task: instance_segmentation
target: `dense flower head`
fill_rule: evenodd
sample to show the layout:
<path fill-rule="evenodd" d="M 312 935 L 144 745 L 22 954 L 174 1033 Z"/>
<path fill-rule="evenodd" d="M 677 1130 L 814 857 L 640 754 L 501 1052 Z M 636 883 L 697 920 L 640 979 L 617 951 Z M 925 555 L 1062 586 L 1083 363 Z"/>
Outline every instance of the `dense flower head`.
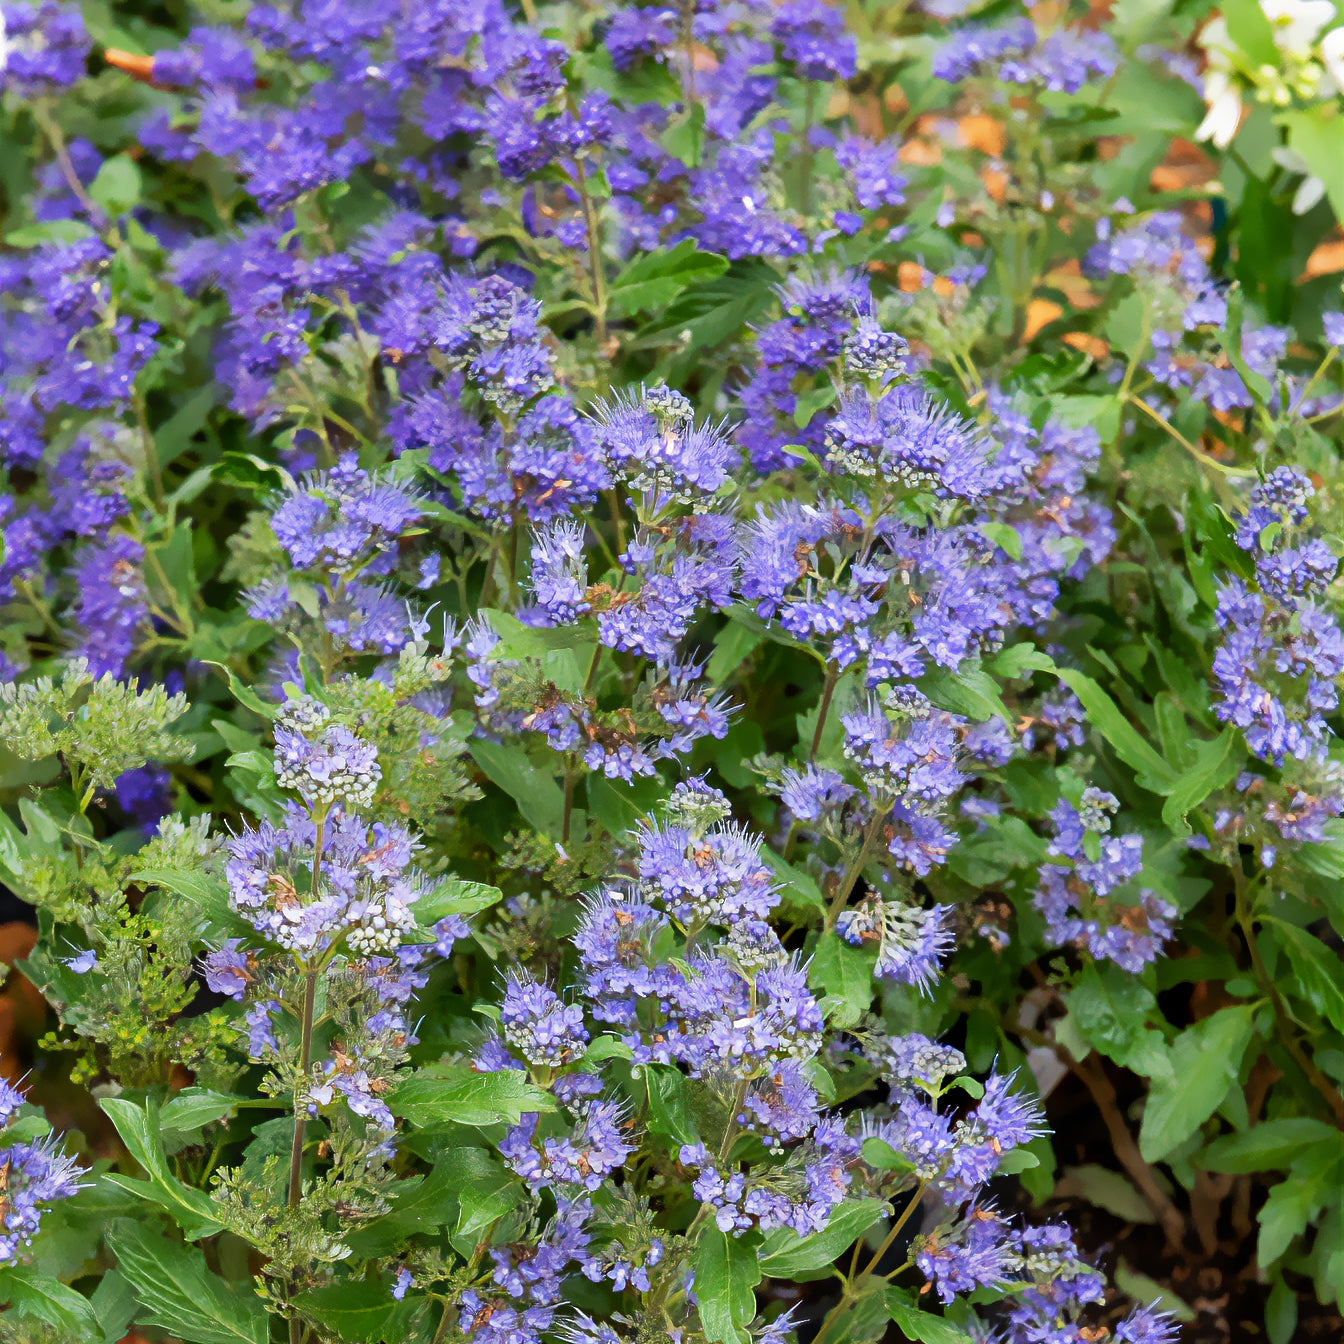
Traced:
<path fill-rule="evenodd" d="M 275 727 L 275 770 L 278 784 L 296 790 L 309 808 L 342 802 L 353 808 L 369 806 L 381 775 L 375 747 L 360 741 L 345 725 L 327 722 L 330 713 L 325 706 L 307 696 L 289 700 L 280 708 Z"/>
<path fill-rule="evenodd" d="M 387 1328 L 496 1344 L 625 1344 L 652 1333 L 785 1344 L 796 1315 L 729 1323 L 707 1252 L 760 1260 L 762 1313 L 778 1309 L 778 1247 L 813 1237 L 851 1280 L 878 1241 L 927 1282 L 885 1300 L 963 1330 L 1017 1344 L 1171 1344 L 1175 1327 L 1151 1308 L 1121 1315 L 1065 1226 L 1011 1223 L 988 1202 L 1041 1138 L 1049 1070 L 985 1071 L 991 1017 L 1014 1058 L 1040 1044 L 1030 985 L 1047 971 L 1089 1049 L 1107 1045 L 1082 1009 L 1090 981 L 1139 976 L 1164 952 L 1199 944 L 1197 904 L 1258 860 L 1229 1003 L 1251 1002 L 1244 965 L 1273 976 L 1309 1056 L 1321 1008 L 1309 975 L 1344 796 L 1339 750 L 1338 424 L 1344 323 L 1313 251 L 1300 281 L 1262 256 L 1287 174 L 1318 238 L 1340 202 L 1297 156 L 1344 83 L 1344 35 L 1324 0 L 1263 0 L 1279 66 L 1251 61 L 1215 16 L 1190 57 L 1187 14 L 1136 49 L 1121 16 L 926 0 L 873 27 L 839 0 L 604 0 L 600 3 L 320 0 L 155 8 L 121 52 L 97 5 L 21 0 L 0 5 L 0 118 L 14 132 L 0 265 L 0 655 L 7 751 L 36 742 L 0 830 L 0 877 L 42 915 L 29 971 L 61 1022 L 36 1055 L 69 1045 L 113 1112 L 163 1120 L 179 1189 L 213 1182 L 209 1219 L 256 1253 L 260 1309 L 311 1333 L 343 1285 L 389 1295 Z M 75 1194 L 79 1175 L 14 1086 L 0 1089 L 0 1265 L 21 1260 L 45 1204 Z M 1285 143 L 1242 141 L 1212 210 L 1135 210 L 1177 175 L 1150 152 L 1186 115 L 1180 79 L 1206 94 L 1215 160 L 1253 96 Z M 102 769 L 132 717 L 85 712 L 131 674 L 188 692 L 198 765 Z M 75 1267 L 50 1301 L 60 1316 L 112 1258 L 79 1205 L 21 1275 Z M 50 660 L 75 652 L 103 682 L 10 716 Z M 1338 1099 L 1297 1067 L 1267 1085 L 1270 1122 Z M 1164 1001 L 1133 985 L 1145 1047 L 1176 1052 Z M 1228 1106 L 1158 1160 L 1201 1166 Z M 1283 1261 L 1306 1273 L 1330 1232 L 1313 1211 Z M 473 1123 L 421 1123 L 465 1078 Z M 242 1153 L 256 1088 L 279 1117 Z M 1162 115 L 1146 129 L 1131 103 L 1151 86 Z M 222 866 L 229 909 L 201 905 Z M 196 1088 L 147 1102 L 187 1069 Z"/>
<path fill-rule="evenodd" d="M 420 515 L 420 506 L 412 496 L 398 486 L 362 469 L 353 455 L 347 455 L 331 471 L 311 473 L 301 479 L 296 489 L 280 502 L 271 517 L 271 528 L 296 569 L 327 568 L 350 575 L 387 547 Z"/>
<path fill-rule="evenodd" d="M 579 1005 L 565 1005 L 554 989 L 539 981 L 511 973 L 507 981 L 500 1017 L 503 1039 L 510 1049 L 530 1066 L 553 1068 L 565 1064 L 582 1051 L 590 1037 L 583 1023 L 583 1010 Z"/>
<path fill-rule="evenodd" d="M 1042 866 L 1034 904 L 1046 920 L 1048 935 L 1057 945 L 1084 944 L 1095 958 L 1112 960 L 1133 973 L 1157 957 L 1173 929 L 1177 910 L 1164 898 L 1147 888 L 1132 892 L 1129 885 L 1139 875 L 1143 864 L 1143 842 L 1139 835 L 1110 835 L 1110 816 L 1118 804 L 1112 795 L 1088 788 L 1077 807 L 1062 798 L 1050 813 L 1055 832 L 1049 853 L 1072 862 L 1072 866 L 1051 862 Z"/>
<path fill-rule="evenodd" d="M 413 842 L 405 828 L 381 823 L 370 825 L 357 816 L 335 809 L 326 819 L 318 846 L 318 828 L 310 817 L 293 809 L 279 825 L 266 822 L 243 831 L 229 844 L 226 871 L 231 903 L 262 935 L 303 956 L 321 952 L 343 938 L 353 954 L 362 955 L 394 949 L 415 923 L 411 908 L 420 895 L 421 880 L 411 865 Z M 311 885 L 316 870 L 317 890 Z"/>
<path fill-rule="evenodd" d="M 677 825 L 647 827 L 640 835 L 638 866 L 641 893 L 648 900 L 661 902 L 670 914 L 682 924 L 698 926 L 707 923 L 729 926 L 743 919 L 765 918 L 779 900 L 770 871 L 759 855 L 759 841 L 737 826 L 718 824 L 704 830 Z"/>
<path fill-rule="evenodd" d="M 871 894 L 863 898 L 855 909 L 843 911 L 837 923 L 837 932 L 853 946 L 875 945 L 877 949 L 875 972 L 879 977 L 896 980 L 929 991 L 940 972 L 942 960 L 951 949 L 953 941 L 947 907 L 937 906 L 927 909 Z"/>

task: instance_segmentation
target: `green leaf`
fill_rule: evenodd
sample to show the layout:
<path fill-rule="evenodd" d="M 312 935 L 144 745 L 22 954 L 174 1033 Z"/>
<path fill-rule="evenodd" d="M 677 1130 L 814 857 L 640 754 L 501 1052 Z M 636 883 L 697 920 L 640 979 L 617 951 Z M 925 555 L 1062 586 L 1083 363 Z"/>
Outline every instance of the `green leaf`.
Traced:
<path fill-rule="evenodd" d="M 651 1066 L 645 1070 L 649 1106 L 648 1127 L 650 1132 L 670 1138 L 677 1147 L 699 1142 L 700 1136 L 691 1112 L 685 1076 L 676 1068 Z"/>
<path fill-rule="evenodd" d="M 230 691 L 238 702 L 246 708 L 269 722 L 274 719 L 278 707 L 264 703 L 252 689 L 245 685 L 230 668 L 221 663 L 204 660 L 208 666 L 217 667 L 224 675 L 228 683 Z"/>
<path fill-rule="evenodd" d="M 1339 113 L 1336 106 L 1324 103 L 1307 111 L 1291 111 L 1283 113 L 1278 119 L 1287 128 L 1289 148 L 1306 162 L 1310 175 L 1319 178 L 1325 185 L 1326 193 L 1337 220 L 1344 221 L 1344 116 Z"/>
<path fill-rule="evenodd" d="M 131 874 L 131 881 L 160 887 L 188 899 L 198 916 L 200 934 L 208 942 L 217 943 L 228 937 L 246 933 L 250 929 L 230 906 L 227 885 L 220 879 L 196 869 L 144 869 Z"/>
<path fill-rule="evenodd" d="M 853 947 L 833 932 L 825 932 L 820 937 L 808 967 L 808 981 L 813 988 L 822 990 L 824 997 L 821 1006 L 829 1022 L 838 1027 L 853 1026 L 870 1009 L 873 995 L 872 968 L 875 955 L 871 950 Z"/>
<path fill-rule="evenodd" d="M 924 692 L 937 707 L 981 721 L 987 721 L 997 717 L 1012 726 L 1013 720 L 1002 699 L 999 687 L 992 677 L 982 668 L 971 666 L 955 673 L 935 669 L 920 680 Z"/>
<path fill-rule="evenodd" d="M 1268 65 L 1278 68 L 1280 60 L 1274 40 L 1273 29 L 1258 0 L 1222 0 L 1220 10 L 1226 22 L 1229 36 L 1245 55 L 1253 68 Z"/>
<path fill-rule="evenodd" d="M 826 1227 L 819 1232 L 801 1238 L 790 1229 L 783 1228 L 769 1234 L 760 1249 L 760 1266 L 764 1276 L 789 1281 L 820 1271 L 824 1271 L 871 1228 L 887 1211 L 888 1205 L 878 1198 L 844 1202 L 833 1211 Z"/>
<path fill-rule="evenodd" d="M 1257 1216 L 1260 1228 L 1256 1258 L 1261 1268 L 1266 1268 L 1286 1252 L 1295 1238 L 1301 1235 L 1326 1206 L 1336 1201 L 1344 1164 L 1344 1150 L 1337 1144 L 1313 1146 L 1294 1163 L 1289 1177 L 1274 1186 Z"/>
<path fill-rule="evenodd" d="M 118 1344 L 124 1337 L 138 1307 L 135 1290 L 119 1270 L 113 1269 L 103 1274 L 90 1300 L 101 1331 L 102 1344 Z"/>
<path fill-rule="evenodd" d="M 177 1093 L 163 1105 L 159 1113 L 159 1123 L 161 1131 L 195 1131 L 210 1123 L 232 1114 L 241 1102 L 249 1099 L 242 1096 L 219 1093 L 205 1088 L 189 1087 Z"/>
<path fill-rule="evenodd" d="M 220 484 L 231 486 L 261 495 L 280 490 L 287 485 L 293 487 L 295 483 L 289 473 L 255 454 L 238 451 L 226 451 L 211 469 L 213 479 Z"/>
<path fill-rule="evenodd" d="M 1292 1344 L 1296 1331 L 1298 1319 L 1298 1304 L 1297 1295 L 1280 1274 L 1276 1279 L 1267 1299 L 1265 1310 L 1266 1333 L 1271 1344 Z"/>
<path fill-rule="evenodd" d="M 1079 1199 L 1114 1214 L 1126 1223 L 1138 1225 L 1156 1223 L 1156 1217 L 1129 1180 L 1121 1173 L 1096 1164 L 1085 1164 L 1080 1166 L 1066 1168 L 1053 1193 L 1055 1199 Z"/>
<path fill-rule="evenodd" d="M 868 1165 L 880 1170 L 899 1172 L 909 1172 L 915 1169 L 914 1164 L 909 1158 L 884 1140 L 876 1137 L 867 1137 L 862 1144 L 862 1154 Z"/>
<path fill-rule="evenodd" d="M 485 884 L 450 876 L 442 879 L 411 906 L 417 928 L 410 942 L 434 942 L 433 925 L 446 916 L 471 914 L 490 907 L 503 899 L 503 894 L 498 888 Z"/>
<path fill-rule="evenodd" d="M 237 1288 L 210 1272 L 200 1251 L 175 1244 L 150 1227 L 119 1219 L 108 1233 L 107 1242 L 120 1263 L 121 1271 L 138 1292 L 145 1322 L 176 1335 L 190 1344 L 266 1344 L 269 1335 L 267 1314 L 259 1299 L 250 1291 Z"/>
<path fill-rule="evenodd" d="M 1147 1162 L 1159 1161 L 1190 1137 L 1216 1110 L 1237 1078 L 1242 1059 L 1251 1038 L 1254 1009 L 1249 1004 L 1225 1008 L 1186 1029 L 1176 1040 L 1170 1052 L 1174 1078 L 1152 1086 L 1144 1111 L 1139 1139 L 1140 1152 Z"/>
<path fill-rule="evenodd" d="M 1004 649 L 993 658 L 988 665 L 995 675 L 1007 679 L 1026 677 L 1036 671 L 1053 672 L 1057 670 L 1053 659 L 1029 643 L 1017 643 Z"/>
<path fill-rule="evenodd" d="M 787 862 L 768 848 L 763 847 L 760 855 L 782 885 L 782 898 L 785 903 L 802 911 L 825 914 L 826 902 L 815 880 L 806 872 Z"/>
<path fill-rule="evenodd" d="M 356 1260 L 389 1254 L 401 1243 L 416 1235 L 435 1237 L 441 1228 L 456 1226 L 461 1216 L 463 1202 L 473 1188 L 509 1182 L 509 1176 L 486 1149 L 464 1147 L 442 1150 L 428 1176 L 408 1178 L 394 1182 L 388 1192 L 392 1207 L 387 1213 L 344 1237 Z"/>
<path fill-rule="evenodd" d="M 110 216 L 121 215 L 138 203 L 142 193 L 142 176 L 138 166 L 127 154 L 119 154 L 104 160 L 88 189 L 88 196 Z"/>
<path fill-rule="evenodd" d="M 460 1124 L 481 1126 L 502 1123 L 516 1124 L 523 1114 L 554 1111 L 555 1103 L 550 1094 L 530 1084 L 525 1074 L 517 1069 L 478 1074 L 469 1065 L 442 1065 L 423 1071 L 402 1082 L 385 1098 L 392 1112 L 419 1127 L 448 1124 Z"/>
<path fill-rule="evenodd" d="M 677 119 L 663 135 L 663 145 L 667 151 L 690 167 L 697 167 L 701 157 L 705 116 L 704 107 L 697 102 L 692 104 L 688 113 Z"/>
<path fill-rule="evenodd" d="M 388 1284 L 378 1280 L 348 1279 L 300 1294 L 295 1303 L 302 1311 L 345 1340 L 369 1341 L 381 1333 L 395 1304 Z"/>
<path fill-rule="evenodd" d="M 797 428 L 804 428 L 809 424 L 816 413 L 834 403 L 837 394 L 835 388 L 829 386 L 810 390 L 797 395 L 793 419 Z"/>
<path fill-rule="evenodd" d="M 214 1216 L 214 1207 L 207 1193 L 184 1185 L 173 1174 L 163 1147 L 158 1109 L 152 1100 L 143 1108 L 127 1098 L 99 1098 L 99 1105 L 112 1121 L 125 1146 L 149 1177 L 148 1182 L 107 1172 L 103 1179 L 164 1208 L 192 1240 L 218 1232 L 222 1226 Z"/>
<path fill-rule="evenodd" d="M 1113 1275 L 1116 1287 L 1135 1302 L 1169 1314 L 1182 1323 L 1193 1323 L 1197 1318 L 1197 1314 L 1186 1301 L 1147 1275 L 1133 1269 L 1122 1259 L 1116 1266 Z"/>
<path fill-rule="evenodd" d="M 1282 946 L 1295 975 L 1294 992 L 1307 1000 L 1337 1031 L 1344 1032 L 1344 987 L 1341 983 L 1340 961 L 1337 955 L 1332 953 L 1316 938 L 1303 930 L 1271 916 L 1265 920 Z"/>
<path fill-rule="evenodd" d="M 727 681 L 753 651 L 763 642 L 765 637 L 762 632 L 736 620 L 729 620 L 715 639 L 714 646 L 706 671 L 706 676 L 711 683 L 719 685 Z"/>
<path fill-rule="evenodd" d="M 756 1252 L 749 1239 L 729 1237 L 711 1222 L 703 1232 L 695 1256 L 695 1287 L 701 1324 L 706 1338 L 712 1344 L 749 1344 L 750 1336 L 748 1329 L 755 1316 L 754 1286 L 763 1276 Z"/>
<path fill-rule="evenodd" d="M 40 1320 L 69 1332 L 73 1339 L 98 1339 L 101 1334 L 98 1318 L 89 1299 L 52 1276 L 42 1274 L 30 1265 L 14 1264 L 0 1268 L 0 1302 L 7 1304 L 14 1317 Z"/>
<path fill-rule="evenodd" d="M 10 246 L 22 248 L 40 246 L 50 243 L 71 243 L 95 236 L 93 227 L 78 220 L 63 218 L 43 222 L 19 228 L 4 235 L 4 242 Z"/>
<path fill-rule="evenodd" d="M 1072 1022 L 1087 1045 L 1121 1065 L 1157 1083 L 1175 1081 L 1171 1063 L 1162 1034 L 1146 1024 L 1147 1015 L 1156 1011 L 1156 997 L 1136 979 L 1110 962 L 1085 966 L 1074 987 L 1065 994 L 1065 1001 Z"/>
<path fill-rule="evenodd" d="M 1092 678 L 1072 669 L 1059 669 L 1057 674 L 1074 692 L 1087 711 L 1089 723 L 1125 763 L 1135 770 L 1140 785 L 1154 792 L 1169 793 L 1175 786 L 1178 776 L 1169 763 L 1152 748 L 1129 722 L 1107 692 Z"/>
<path fill-rule="evenodd" d="M 1234 284 L 1228 290 L 1226 296 L 1226 321 L 1220 339 L 1226 357 L 1243 381 L 1258 406 L 1263 407 L 1271 400 L 1273 389 L 1265 377 L 1249 368 L 1242 354 L 1242 340 L 1241 336 L 1244 305 L 1244 293 L 1240 284 Z"/>
<path fill-rule="evenodd" d="M 1339 1131 L 1325 1122 L 1308 1117 L 1283 1117 L 1261 1122 L 1242 1132 L 1223 1136 L 1210 1143 L 1199 1156 L 1197 1165 L 1209 1170 L 1239 1174 L 1246 1174 L 1289 1169 L 1305 1151 L 1317 1145 L 1339 1143 Z"/>
<path fill-rule="evenodd" d="M 998 522 L 985 522 L 980 524 L 980 530 L 987 538 L 995 543 L 1014 561 L 1021 560 L 1023 553 L 1023 545 L 1021 537 L 1016 529 L 1009 524 Z"/>
<path fill-rule="evenodd" d="M 693 239 L 685 239 L 669 250 L 643 254 L 613 280 L 609 294 L 609 310 L 615 314 L 627 314 L 642 311 L 652 311 L 664 308 L 690 286 L 709 282 L 721 276 L 728 268 L 728 260 L 719 254 L 698 250 Z"/>
<path fill-rule="evenodd" d="M 1215 791 L 1234 779 L 1245 763 L 1246 753 L 1237 730 L 1229 726 L 1216 739 L 1198 744 L 1194 763 L 1176 780 L 1162 808 L 1162 822 L 1171 829 L 1180 828 L 1187 813 Z"/>
<path fill-rule="evenodd" d="M 564 803 L 562 790 L 552 775 L 533 766 L 517 747 L 482 740 L 474 740 L 469 747 L 470 754 L 490 780 L 514 798 L 523 817 L 539 832 L 557 839 L 562 831 Z"/>
<path fill-rule="evenodd" d="M 923 1311 L 905 1301 L 899 1290 L 888 1290 L 887 1303 L 890 1318 L 902 1332 L 906 1339 L 921 1344 L 972 1344 L 971 1337 L 948 1320 Z"/>

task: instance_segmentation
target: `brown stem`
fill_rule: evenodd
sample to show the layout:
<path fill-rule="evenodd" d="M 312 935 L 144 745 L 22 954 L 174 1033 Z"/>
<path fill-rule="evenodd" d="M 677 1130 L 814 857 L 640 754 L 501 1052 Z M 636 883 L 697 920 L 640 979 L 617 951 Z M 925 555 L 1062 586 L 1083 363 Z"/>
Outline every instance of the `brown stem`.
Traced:
<path fill-rule="evenodd" d="M 1153 1169 L 1143 1157 L 1117 1105 L 1116 1093 L 1098 1057 L 1091 1053 L 1083 1063 L 1075 1062 L 1066 1050 L 1056 1046 L 1056 1053 L 1084 1084 L 1101 1114 L 1108 1131 L 1114 1153 L 1163 1229 L 1169 1246 L 1178 1249 L 1183 1241 L 1186 1229 L 1185 1219 L 1158 1184 Z"/>
<path fill-rule="evenodd" d="M 564 786 L 562 832 L 561 840 L 562 844 L 568 843 L 570 836 L 573 799 L 576 777 L 573 762 L 573 753 L 567 753 L 564 777 Z"/>
<path fill-rule="evenodd" d="M 59 125 L 52 117 L 44 100 L 40 99 L 32 104 L 32 112 L 35 120 L 50 144 L 65 182 L 81 206 L 99 228 L 106 223 L 106 215 L 89 196 L 80 179 L 70 156 L 64 135 Z"/>
<path fill-rule="evenodd" d="M 818 717 L 809 752 L 809 762 L 815 762 L 819 749 L 838 678 L 838 671 L 828 667 L 818 710 Z"/>

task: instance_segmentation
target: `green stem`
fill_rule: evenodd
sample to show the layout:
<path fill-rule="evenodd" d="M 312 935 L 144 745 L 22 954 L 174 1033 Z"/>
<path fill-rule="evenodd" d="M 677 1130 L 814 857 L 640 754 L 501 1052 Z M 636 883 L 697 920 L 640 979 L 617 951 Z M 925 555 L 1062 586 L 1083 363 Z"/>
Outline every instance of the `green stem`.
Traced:
<path fill-rule="evenodd" d="M 586 172 L 582 160 L 576 155 L 574 161 L 574 186 L 579 197 L 586 228 L 588 263 L 594 313 L 595 335 L 599 350 L 607 344 L 607 294 L 602 262 L 600 225 L 588 187 Z"/>
<path fill-rule="evenodd" d="M 867 826 L 858 852 L 849 866 L 827 911 L 825 928 L 829 930 L 834 928 L 850 894 L 861 873 L 886 816 L 887 810 L 885 806 L 875 805 L 874 815 Z"/>
<path fill-rule="evenodd" d="M 1194 458 L 1205 465 L 1213 468 L 1230 477 L 1243 477 L 1257 475 L 1255 469 L 1231 467 L 1222 463 L 1192 443 L 1169 423 L 1163 416 L 1140 397 L 1132 394 L 1124 394 L 1122 400 L 1142 411 L 1163 429 Z"/>
<path fill-rule="evenodd" d="M 922 1180 L 917 1186 L 909 1202 L 875 1252 L 860 1278 L 872 1275 L 882 1257 L 892 1245 L 920 1202 L 927 1184 Z"/>
<path fill-rule="evenodd" d="M 306 1121 L 303 1099 L 309 1080 L 318 972 L 318 968 L 311 964 L 306 967 L 299 1064 L 294 1086 L 293 1125 L 287 1198 L 287 1208 L 297 1208 L 302 1197 L 302 1162 Z M 325 814 L 315 818 L 316 830 L 310 894 L 316 900 L 324 835 Z M 302 1326 L 298 1318 L 291 1318 L 289 1324 L 290 1344 L 300 1344 Z"/>

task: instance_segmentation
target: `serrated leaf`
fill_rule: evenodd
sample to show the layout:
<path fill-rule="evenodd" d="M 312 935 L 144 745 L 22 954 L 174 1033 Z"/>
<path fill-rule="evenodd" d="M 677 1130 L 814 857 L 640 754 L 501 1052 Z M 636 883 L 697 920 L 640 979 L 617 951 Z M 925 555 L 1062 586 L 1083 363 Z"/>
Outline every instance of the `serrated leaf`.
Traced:
<path fill-rule="evenodd" d="M 185 1185 L 174 1176 L 168 1162 L 160 1135 L 161 1126 L 157 1108 L 151 1100 L 143 1108 L 128 1098 L 99 1098 L 99 1106 L 110 1118 L 127 1149 L 148 1175 L 148 1182 L 107 1172 L 102 1179 L 163 1207 L 191 1240 L 220 1231 L 221 1225 L 214 1215 L 214 1207 L 208 1195 Z"/>
<path fill-rule="evenodd" d="M 1212 1115 L 1236 1080 L 1251 1034 L 1254 1009 L 1248 1004 L 1224 1008 L 1183 1031 L 1169 1051 L 1174 1077 L 1151 1088 L 1144 1111 L 1139 1138 L 1140 1153 L 1148 1163 L 1160 1160 L 1186 1140 Z"/>
<path fill-rule="evenodd" d="M 159 1113 L 159 1126 L 162 1131 L 193 1131 L 233 1113 L 241 1102 L 249 1099 L 242 1096 L 221 1093 L 204 1088 L 188 1087 L 177 1093 L 163 1105 Z"/>
<path fill-rule="evenodd" d="M 562 829 L 564 803 L 562 790 L 552 775 L 535 768 L 517 746 L 477 739 L 470 744 L 469 753 L 491 781 L 513 797 L 523 817 L 542 834 L 558 839 Z"/>
<path fill-rule="evenodd" d="M 131 874 L 130 881 L 160 887 L 188 899 L 198 917 L 199 934 L 206 942 L 217 943 L 230 936 L 244 935 L 251 931 L 250 926 L 243 922 L 230 905 L 227 885 L 222 880 L 196 869 L 143 869 Z"/>
<path fill-rule="evenodd" d="M 1239 1174 L 1246 1174 L 1289 1169 L 1308 1150 L 1318 1145 L 1334 1145 L 1340 1142 L 1340 1132 L 1325 1122 L 1310 1117 L 1290 1116 L 1259 1122 L 1243 1132 L 1223 1136 L 1210 1143 L 1199 1156 L 1196 1165 L 1209 1170 Z"/>
<path fill-rule="evenodd" d="M 1283 948 L 1295 975 L 1294 992 L 1299 994 L 1338 1031 L 1344 1032 L 1344 988 L 1341 984 L 1341 969 L 1338 955 L 1330 952 L 1320 940 L 1303 930 L 1276 918 L 1270 918 L 1265 921 Z"/>
<path fill-rule="evenodd" d="M 726 1235 L 713 1223 L 705 1228 L 695 1255 L 695 1287 L 701 1324 L 706 1338 L 712 1344 L 749 1344 L 750 1336 L 748 1328 L 755 1316 L 754 1286 L 762 1278 L 762 1270 L 751 1237 L 734 1238 Z"/>
<path fill-rule="evenodd" d="M 1237 730 L 1229 726 L 1214 740 L 1199 744 L 1194 763 L 1176 780 L 1167 797 L 1162 810 L 1163 823 L 1174 830 L 1182 824 L 1187 813 L 1202 802 L 1212 793 L 1234 779 L 1244 764 L 1246 755 Z"/>
<path fill-rule="evenodd" d="M 971 1337 L 951 1322 L 908 1304 L 898 1290 L 888 1290 L 887 1306 L 890 1317 L 907 1340 L 922 1344 L 972 1344 Z"/>
<path fill-rule="evenodd" d="M 651 1133 L 660 1134 L 672 1140 L 674 1147 L 697 1143 L 700 1137 L 690 1109 L 686 1080 L 683 1074 L 675 1068 L 652 1066 L 645 1070 L 649 1111 L 647 1124 Z"/>
<path fill-rule="evenodd" d="M 299 1295 L 295 1303 L 302 1311 L 345 1340 L 366 1342 L 381 1334 L 391 1312 L 397 1304 L 391 1296 L 390 1285 L 379 1280 L 346 1279 Z"/>
<path fill-rule="evenodd" d="M 767 847 L 761 849 L 761 857 L 783 887 L 781 894 L 783 902 L 814 913 L 825 914 L 826 902 L 816 882 L 809 874 L 786 861 Z"/>
<path fill-rule="evenodd" d="M 419 1127 L 448 1124 L 485 1125 L 500 1123 L 516 1124 L 523 1114 L 554 1111 L 556 1103 L 550 1094 L 532 1085 L 521 1071 L 509 1069 L 488 1073 L 477 1073 L 467 1065 L 448 1065 L 424 1071 L 399 1083 L 385 1099 L 393 1113 Z"/>
<path fill-rule="evenodd" d="M 123 1274 L 137 1290 L 141 1305 L 140 1318 L 193 1344 L 266 1344 L 269 1332 L 267 1314 L 259 1299 L 250 1291 L 239 1289 L 210 1272 L 200 1251 L 175 1244 L 151 1228 L 125 1220 L 118 1220 L 109 1232 L 106 1241 L 118 1259 Z"/>
<path fill-rule="evenodd" d="M 653 311 L 664 308 L 690 286 L 707 283 L 721 276 L 728 268 L 728 259 L 716 253 L 699 250 L 693 239 L 684 239 L 671 249 L 643 254 L 614 278 L 609 294 L 609 310 L 616 314 L 628 314 L 641 311 Z"/>
<path fill-rule="evenodd" d="M 833 932 L 824 932 L 819 939 L 807 970 L 809 984 L 825 996 L 822 1006 L 830 1022 L 839 1027 L 847 1027 L 857 1023 L 870 1008 L 873 995 L 872 969 L 874 954 L 871 950 L 853 947 Z"/>
<path fill-rule="evenodd" d="M 1073 669 L 1058 669 L 1057 674 L 1075 693 L 1087 712 L 1089 723 L 1125 763 L 1135 770 L 1141 786 L 1157 793 L 1169 793 L 1179 779 L 1177 773 L 1165 759 L 1157 753 L 1129 722 L 1111 697 L 1095 680 Z"/>
<path fill-rule="evenodd" d="M 73 1338 L 96 1339 L 101 1334 L 97 1316 L 89 1299 L 52 1276 L 42 1274 L 30 1265 L 12 1264 L 0 1268 L 0 1301 L 8 1305 L 11 1316 L 39 1320 L 71 1333 Z"/>
<path fill-rule="evenodd" d="M 1162 1033 L 1146 1024 L 1147 1015 L 1156 1010 L 1156 999 L 1150 990 L 1113 963 L 1089 965 L 1083 969 L 1075 986 L 1066 993 L 1065 1000 L 1073 1025 L 1087 1045 L 1121 1065 L 1155 1082 L 1171 1081 L 1175 1077 Z"/>
<path fill-rule="evenodd" d="M 770 1233 L 760 1248 L 760 1267 L 767 1277 L 789 1281 L 816 1271 L 824 1271 L 871 1228 L 887 1212 L 888 1204 L 876 1198 L 845 1202 L 831 1212 L 826 1228 L 805 1238 L 786 1228 Z"/>

